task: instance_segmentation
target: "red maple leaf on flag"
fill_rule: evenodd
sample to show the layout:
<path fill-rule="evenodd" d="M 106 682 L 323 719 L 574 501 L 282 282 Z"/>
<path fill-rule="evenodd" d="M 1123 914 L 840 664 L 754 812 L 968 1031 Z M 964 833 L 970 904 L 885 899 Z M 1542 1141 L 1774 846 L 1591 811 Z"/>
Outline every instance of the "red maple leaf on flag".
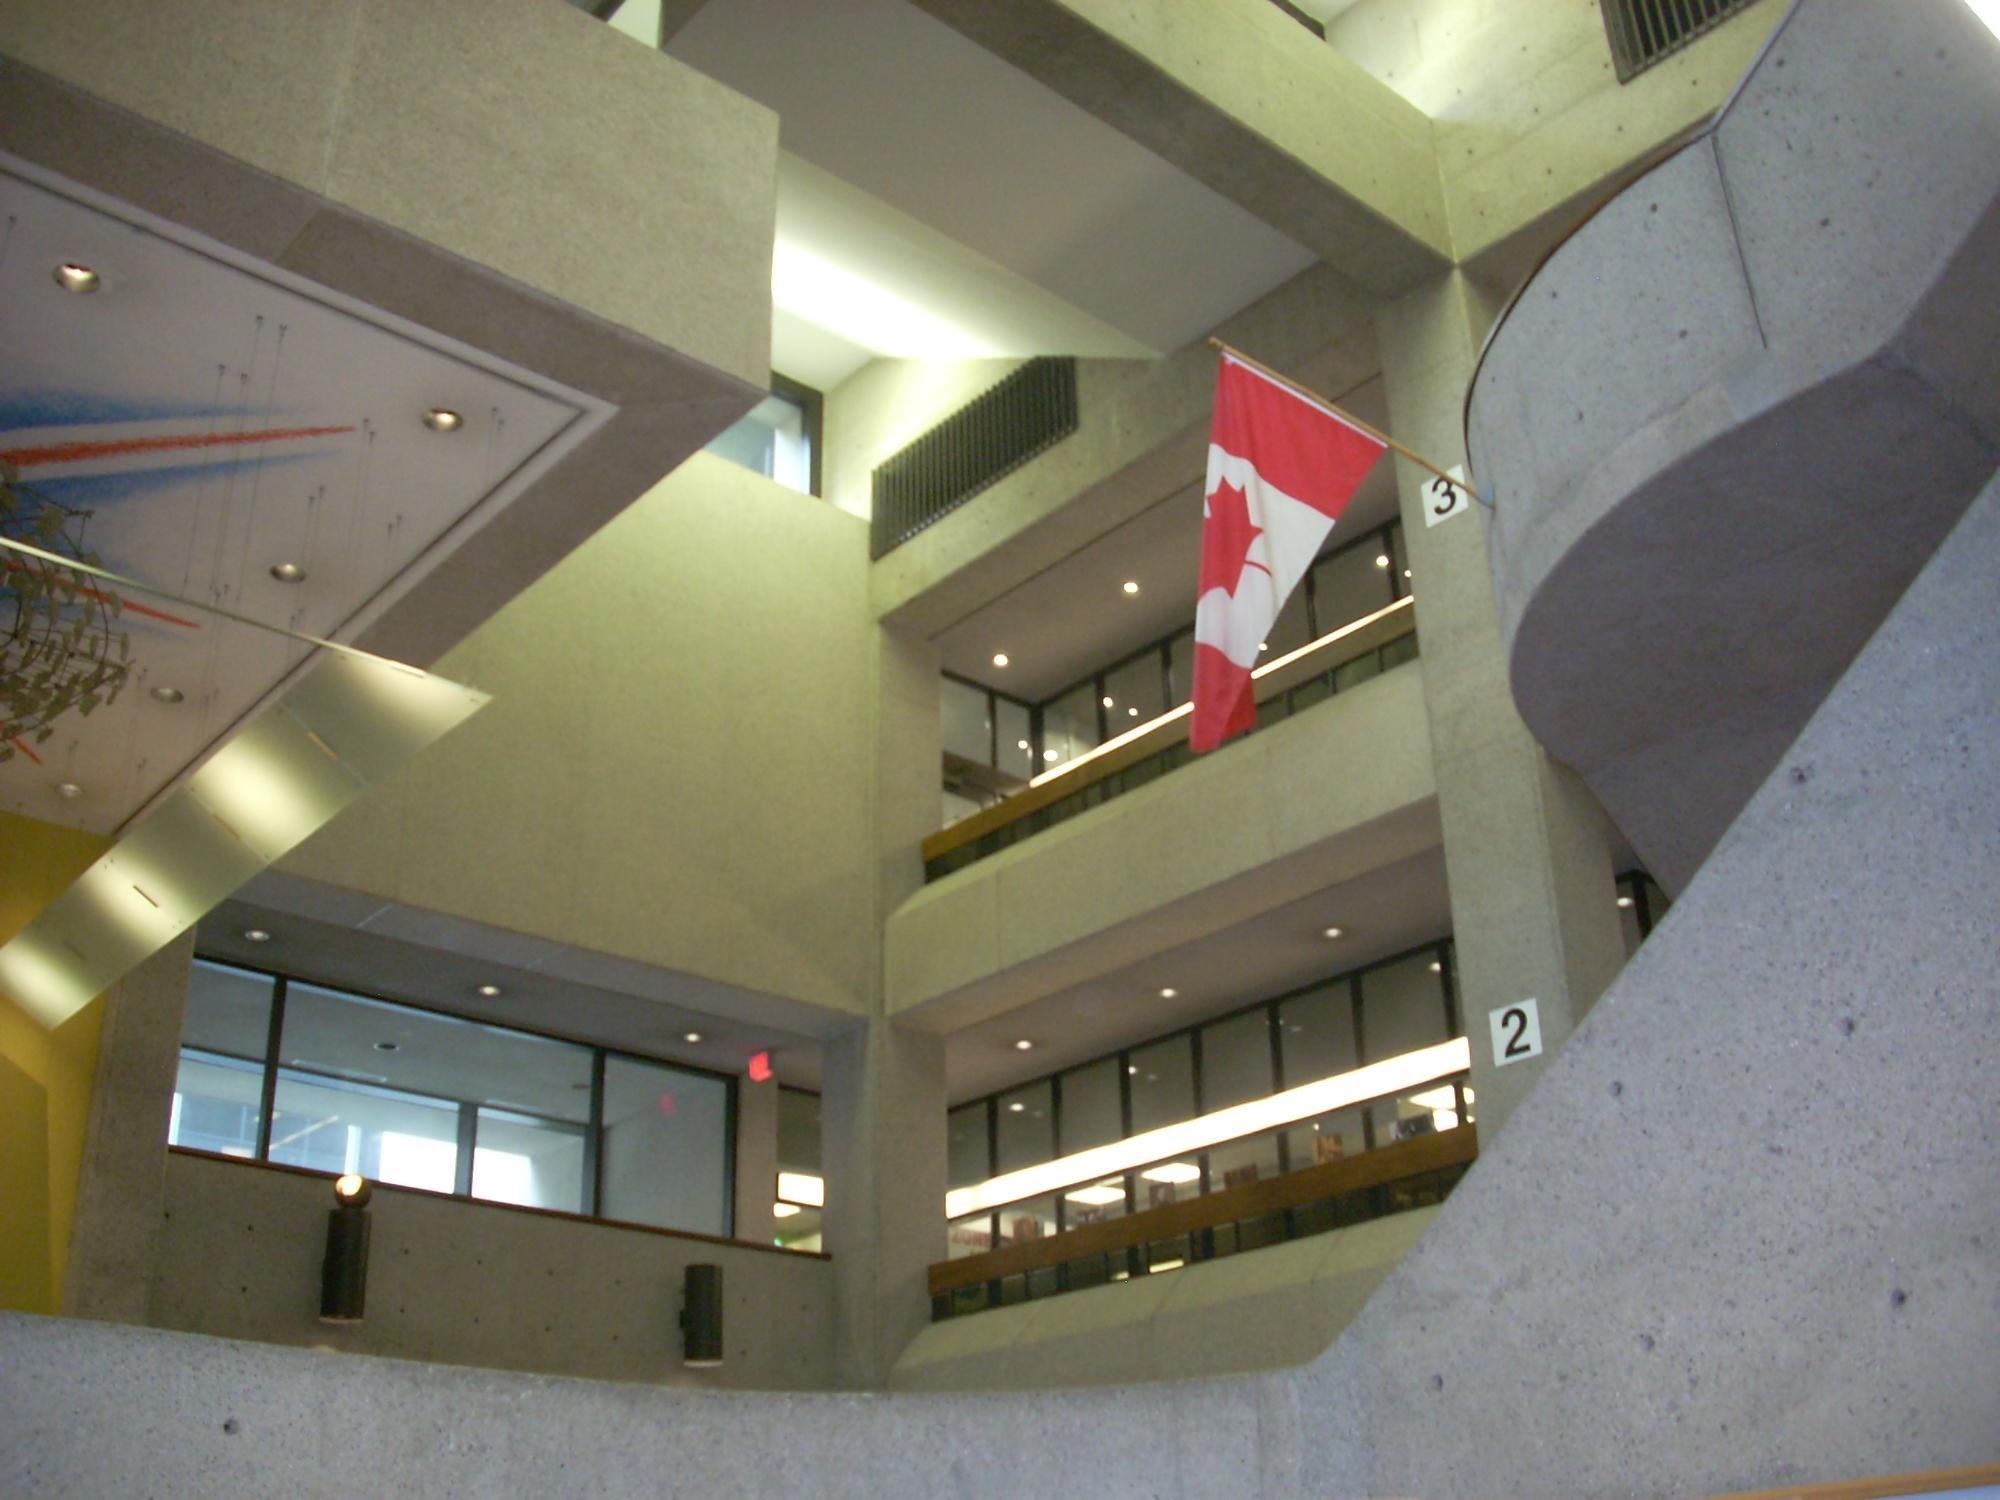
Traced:
<path fill-rule="evenodd" d="M 1249 561 L 1248 552 L 1263 531 L 1251 521 L 1245 490 L 1223 481 L 1207 499 L 1207 521 L 1204 528 L 1200 573 L 1200 589 L 1203 594 L 1216 587 L 1234 595 L 1245 568 L 1254 567 L 1269 573 L 1263 564 Z"/>

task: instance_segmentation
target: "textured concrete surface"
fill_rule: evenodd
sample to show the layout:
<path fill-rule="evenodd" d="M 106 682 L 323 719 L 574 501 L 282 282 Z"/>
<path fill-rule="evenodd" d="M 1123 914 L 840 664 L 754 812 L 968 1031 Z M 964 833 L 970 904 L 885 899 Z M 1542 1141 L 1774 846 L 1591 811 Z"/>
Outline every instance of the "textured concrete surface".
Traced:
<path fill-rule="evenodd" d="M 385 607 L 357 643 L 425 665 L 760 398 L 768 377 L 769 261 L 775 200 L 776 120 L 768 112 L 569 7 L 540 0 L 458 0 L 416 7 L 393 0 L 315 0 L 289 7 L 179 0 L 135 9 L 112 0 L 29 0 L 0 9 L 0 71 L 10 103 L 0 126 L 0 149 L 617 408 L 596 433 L 452 546 L 421 586 Z"/>
<path fill-rule="evenodd" d="M 1351 281 L 1381 296 L 1406 290 L 1445 269 L 1449 261 L 1445 210 L 1433 156 L 1431 123 L 1420 111 L 1337 52 L 1307 44 L 1293 21 L 1258 0 L 1213 0 L 1202 6 L 1136 6 L 1113 0 L 1026 0 L 1000 7 L 969 0 L 918 0 L 926 10 L 1309 248 Z"/>
<path fill-rule="evenodd" d="M 827 797 L 825 786 L 869 787 L 879 767 L 872 708 L 878 631 L 865 615 L 866 527 L 856 519 L 713 456 L 699 455 L 674 473 L 453 651 L 440 668 L 495 694 L 490 712 L 345 813 L 281 864 L 286 873 L 606 956 L 790 998 L 841 1023 L 865 1013 L 879 973 L 874 929 L 877 829 L 869 796 Z"/>
<path fill-rule="evenodd" d="M 190 931 L 133 969 L 105 996 L 89 1122 L 62 1293 L 62 1311 L 68 1315 L 137 1323 L 146 1321 L 161 1243 L 165 1192 L 161 1147 L 168 1133 L 194 945 Z"/>
<path fill-rule="evenodd" d="M 889 1376 L 895 1391 L 1018 1390 L 1131 1383 L 1259 1371 L 1304 1363 L 1322 1354 L 1435 1216 L 1436 1209 L 1422 1209 L 1165 1273 L 931 1324 L 906 1349 Z"/>
<path fill-rule="evenodd" d="M 1496 1142 L 1342 1340 L 1295 1386 L 1303 1425 L 1366 1435 L 1351 1451 L 1307 1452 L 1306 1493 L 1631 1496 L 1710 1493 L 1994 1461 L 2000 1454 L 2000 1122 L 1991 1106 L 2000 1024 L 1993 913 L 2000 910 L 2000 759 L 2000 480 L 1990 484 Z"/>
<path fill-rule="evenodd" d="M 1486 1139 L 1495 1134 L 1626 959 L 1614 891 L 1613 831 L 1591 792 L 1532 738 L 1507 690 L 1487 553 L 1487 511 L 1478 505 L 1434 527 L 1425 520 L 1433 474 L 1398 458 L 1399 493 L 1422 649 L 1421 677 L 1448 879 L 1462 1025 L 1470 1040 L 1478 1119 Z M 1489 310 L 1470 278 L 1456 272 L 1385 307 L 1376 321 L 1392 427 L 1405 444 L 1446 466 L 1463 461 L 1461 397 Z M 1489 1013 L 1527 999 L 1535 1000 L 1544 1055 L 1497 1066 Z"/>
<path fill-rule="evenodd" d="M 1792 15 L 1719 128 L 1626 191 L 1555 254 L 1495 332 L 1472 393 L 1468 436 L 1479 478 L 1498 494 L 1492 557 L 1515 697 L 1527 722 L 1559 758 L 1583 771 L 1658 878 L 1672 890 L 1687 880 L 1815 701 L 1807 686 L 1832 680 L 1860 648 L 2000 456 L 2000 402 L 1990 370 L 2000 311 L 1990 287 L 2000 251 L 2000 50 L 1960 3 L 1921 0 L 1898 6 L 1805 4 Z"/>
<path fill-rule="evenodd" d="M 885 938 L 888 1005 L 892 1013 L 930 1029 L 948 1030 L 1226 927 L 1323 887 L 1437 846 L 1421 673 L 1401 668 L 1372 679 L 1242 742 L 922 888 L 889 916 Z"/>
<path fill-rule="evenodd" d="M 524 1213 L 502 1207 L 381 1188 L 373 1200 L 367 1316 L 359 1325 L 324 1325 L 316 1319 L 330 1193 L 329 1179 L 163 1152 L 155 1139 L 152 1157 L 165 1163 L 166 1208 L 154 1236 L 160 1248 L 142 1321 L 159 1328 L 323 1350 L 701 1388 L 826 1389 L 833 1383 L 833 1267 L 818 1257 Z M 723 1267 L 725 1364 L 717 1370 L 684 1368 L 678 1324 L 684 1268 L 694 1262 Z"/>

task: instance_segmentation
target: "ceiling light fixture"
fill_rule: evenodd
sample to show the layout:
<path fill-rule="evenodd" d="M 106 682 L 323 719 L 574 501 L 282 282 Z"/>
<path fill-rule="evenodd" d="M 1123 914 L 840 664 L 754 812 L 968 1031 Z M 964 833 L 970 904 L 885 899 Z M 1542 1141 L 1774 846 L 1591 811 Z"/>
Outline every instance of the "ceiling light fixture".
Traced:
<path fill-rule="evenodd" d="M 777 1198 L 811 1208 L 823 1208 L 825 1204 L 825 1185 L 822 1177 L 815 1174 L 781 1171 L 777 1175 Z"/>
<path fill-rule="evenodd" d="M 1200 1151 L 1253 1134 L 1328 1116 L 1352 1105 L 1442 1083 L 1470 1069 L 1470 1043 L 1462 1037 L 1330 1076 L 1271 1095 L 1008 1173 L 947 1193 L 945 1208 L 949 1219 L 1102 1181 L 1123 1172 L 1150 1167 L 1147 1177 Z"/>
<path fill-rule="evenodd" d="M 1139 711 L 1136 706 L 1128 706 L 1127 711 L 1129 717 L 1137 717 Z"/>
<path fill-rule="evenodd" d="M 1091 1207 L 1100 1207 L 1123 1203 L 1126 1196 L 1123 1184 L 1105 1182 L 1077 1189 L 1064 1195 L 1068 1201 Z"/>
<path fill-rule="evenodd" d="M 1177 997 L 1178 991 L 1172 987 L 1164 987 L 1159 990 L 1159 998 L 1172 1000 Z"/>
<path fill-rule="evenodd" d="M 379 1041 L 373 1044 L 373 1049 L 382 1053 L 393 1053 L 400 1050 L 400 1044 L 394 1041 Z"/>
<path fill-rule="evenodd" d="M 89 294 L 98 291 L 102 283 L 99 274 L 89 267 L 76 262 L 66 262 L 56 267 L 53 274 L 56 284 L 67 292 L 78 294 Z"/>
<path fill-rule="evenodd" d="M 1059 759 L 1059 751 L 1053 748 L 1043 750 L 1043 758 L 1046 763 L 1053 763 Z"/>
<path fill-rule="evenodd" d="M 1021 739 L 1017 741 L 1017 748 L 1022 751 L 1030 751 L 1032 747 L 1029 741 L 1025 739 Z"/>
<path fill-rule="evenodd" d="M 1114 698 L 1109 695 L 1105 695 L 1101 700 L 1103 708 L 1109 709 L 1115 706 Z"/>
<path fill-rule="evenodd" d="M 1190 1162 L 1172 1161 L 1143 1171 L 1139 1174 L 1144 1180 L 1171 1185 L 1180 1185 L 1198 1181 L 1201 1175 L 1199 1167 Z"/>
<path fill-rule="evenodd" d="M 1435 974 L 1442 973 L 1442 965 L 1440 961 L 1433 960 L 1428 966 L 1430 972 Z"/>
<path fill-rule="evenodd" d="M 503 993 L 499 986 L 489 983 L 477 986 L 477 994 L 485 998 L 497 998 Z"/>
<path fill-rule="evenodd" d="M 1330 926 L 1324 929 L 1323 935 L 1328 939 L 1338 939 L 1343 936 L 1344 929 L 1338 926 Z"/>
<path fill-rule="evenodd" d="M 1629 895 L 1619 895 L 1616 900 L 1617 907 L 1621 909 L 1631 909 L 1635 907 L 1635 901 L 1633 897 Z"/>
<path fill-rule="evenodd" d="M 150 689 L 150 696 L 155 700 L 163 704 L 174 705 L 184 701 L 184 693 L 177 688 L 167 685 L 159 685 Z"/>
<path fill-rule="evenodd" d="M 1024 1112 L 1026 1107 L 1024 1103 L 1020 1101 L 1009 1102 L 1008 1109 L 1010 1113 L 1019 1113 Z"/>
<path fill-rule="evenodd" d="M 441 408 L 433 408 L 426 411 L 422 419 L 424 425 L 436 433 L 452 433 L 463 426 L 463 419 L 457 411 Z"/>
<path fill-rule="evenodd" d="M 254 927 L 243 931 L 241 935 L 245 941 L 255 944 L 261 944 L 270 941 L 272 935 L 266 930 Z"/>
<path fill-rule="evenodd" d="M 1140 591 L 1140 584 L 1134 580 L 1128 580 L 1123 583 L 1122 588 L 1123 593 L 1129 596 L 1137 595 Z"/>
<path fill-rule="evenodd" d="M 66 781 L 58 784 L 56 790 L 61 797 L 67 800 L 74 800 L 81 797 L 84 791 L 81 785 L 74 782 Z"/>
<path fill-rule="evenodd" d="M 1003 652 L 994 654 L 992 658 L 992 664 L 997 668 L 1006 668 L 1010 663 L 1010 659 L 1007 654 Z"/>
<path fill-rule="evenodd" d="M 702 1042 L 704 1038 L 703 1033 L 691 1030 L 683 1034 L 683 1041 L 689 1045 L 696 1045 Z"/>
<path fill-rule="evenodd" d="M 294 562 L 286 561 L 272 566 L 269 570 L 271 576 L 283 583 L 292 584 L 302 582 L 307 576 L 303 567 Z"/>
<path fill-rule="evenodd" d="M 1391 558 L 1386 554 L 1378 554 L 1375 560 L 1375 565 L 1380 569 L 1388 569 L 1391 565 Z"/>
<path fill-rule="evenodd" d="M 1014 1046 L 1015 1050 L 1025 1052 L 1033 1049 L 1035 1044 L 1031 1039 L 1023 1038 L 1015 1041 Z"/>
<path fill-rule="evenodd" d="M 773 1217 L 780 1219 L 792 1217 L 804 1212 L 799 1205 L 778 1201 L 773 1204 Z"/>

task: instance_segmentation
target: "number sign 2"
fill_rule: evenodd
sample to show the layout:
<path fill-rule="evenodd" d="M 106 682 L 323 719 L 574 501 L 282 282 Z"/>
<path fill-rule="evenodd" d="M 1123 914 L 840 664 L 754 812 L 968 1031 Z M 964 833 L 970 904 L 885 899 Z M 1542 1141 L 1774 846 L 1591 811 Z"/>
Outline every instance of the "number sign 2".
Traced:
<path fill-rule="evenodd" d="M 1504 1066 L 1541 1055 L 1543 1048 L 1536 1000 L 1532 998 L 1490 1011 L 1489 1015 L 1494 1063 L 1498 1066 Z"/>

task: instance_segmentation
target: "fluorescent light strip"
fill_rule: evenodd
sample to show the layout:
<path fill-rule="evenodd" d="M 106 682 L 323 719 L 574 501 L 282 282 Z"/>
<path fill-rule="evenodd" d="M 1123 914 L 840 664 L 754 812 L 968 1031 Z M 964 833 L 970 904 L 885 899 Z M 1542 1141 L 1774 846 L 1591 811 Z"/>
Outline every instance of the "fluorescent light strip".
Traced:
<path fill-rule="evenodd" d="M 1462 1037 L 1218 1111 L 1054 1160 L 1000 1175 L 979 1184 L 953 1190 L 946 1195 L 946 1215 L 950 1220 L 1101 1179 L 1169 1158 L 1187 1155 L 1245 1136 L 1328 1114 L 1362 1101 L 1402 1093 L 1470 1069 L 1470 1043 Z"/>
<path fill-rule="evenodd" d="M 823 1208 L 825 1203 L 825 1186 L 823 1176 L 796 1172 L 780 1171 L 777 1175 L 777 1187 L 776 1196 L 779 1201 L 815 1208 Z"/>
<path fill-rule="evenodd" d="M 1151 720 L 1127 730 L 1092 749 L 1030 779 L 1027 785 L 1037 787 L 1070 773 L 1092 761 L 1191 713 L 1192 702 L 1182 704 Z M 1360 631 L 1402 610 L 1413 606 L 1415 596 L 1407 595 L 1388 606 L 1347 624 L 1253 670 L 1252 679 L 1257 680 Z"/>

